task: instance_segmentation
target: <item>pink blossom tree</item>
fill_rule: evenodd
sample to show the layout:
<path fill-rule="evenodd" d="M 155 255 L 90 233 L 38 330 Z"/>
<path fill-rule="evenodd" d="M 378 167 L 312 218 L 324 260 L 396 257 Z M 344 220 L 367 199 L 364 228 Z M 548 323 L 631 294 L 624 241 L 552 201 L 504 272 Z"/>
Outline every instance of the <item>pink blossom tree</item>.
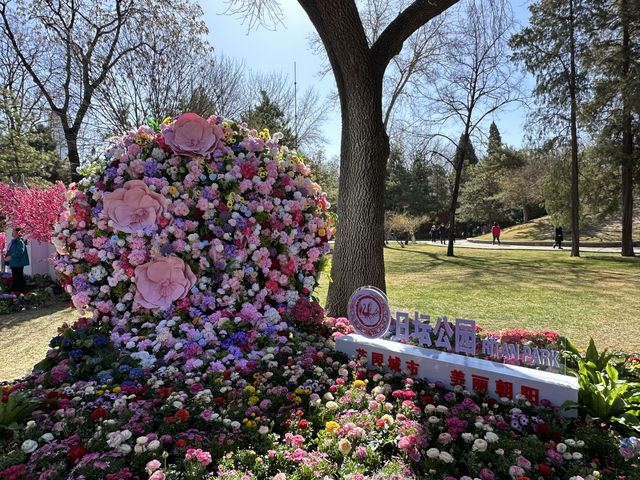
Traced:
<path fill-rule="evenodd" d="M 42 189 L 36 186 L 30 187 L 17 187 L 11 188 L 7 185 L 0 183 L 0 214 L 7 218 L 8 226 L 20 228 L 23 235 L 27 238 L 38 240 L 42 242 L 50 242 L 54 225 L 63 209 L 63 203 L 66 198 L 67 187 L 63 183 L 59 182 L 46 189 Z"/>

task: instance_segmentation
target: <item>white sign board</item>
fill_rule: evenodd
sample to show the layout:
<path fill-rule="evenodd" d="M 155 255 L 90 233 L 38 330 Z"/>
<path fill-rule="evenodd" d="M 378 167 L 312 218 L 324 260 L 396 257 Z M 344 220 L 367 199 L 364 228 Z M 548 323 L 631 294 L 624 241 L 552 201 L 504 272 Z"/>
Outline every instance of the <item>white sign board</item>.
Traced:
<path fill-rule="evenodd" d="M 449 389 L 459 385 L 465 389 L 479 394 L 484 393 L 495 399 L 506 397 L 515 400 L 517 395 L 522 395 L 535 405 L 545 404 L 547 399 L 551 405 L 559 406 L 566 400 L 577 402 L 579 386 L 577 378 L 524 367 L 493 362 L 473 357 L 459 355 L 381 339 L 372 339 L 356 334 L 336 338 L 336 350 L 351 356 L 366 357 L 368 365 L 384 367 L 387 371 L 401 373 L 410 377 L 425 379 L 431 382 L 441 382 Z M 575 416 L 575 411 L 562 412 L 567 416 Z"/>

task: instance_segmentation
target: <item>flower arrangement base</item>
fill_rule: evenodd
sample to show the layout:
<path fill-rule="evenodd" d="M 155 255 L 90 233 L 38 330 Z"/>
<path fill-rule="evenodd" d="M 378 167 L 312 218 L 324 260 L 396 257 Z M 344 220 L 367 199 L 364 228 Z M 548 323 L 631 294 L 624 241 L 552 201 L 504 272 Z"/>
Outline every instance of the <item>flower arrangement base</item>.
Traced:
<path fill-rule="evenodd" d="M 496 399 L 505 397 L 513 399 L 519 394 L 534 405 L 546 404 L 560 407 L 565 401 L 577 402 L 579 387 L 577 378 L 515 365 L 511 365 L 419 347 L 382 339 L 371 339 L 355 333 L 336 338 L 336 348 L 339 352 L 352 356 L 365 357 L 368 365 L 384 367 L 387 371 L 407 374 L 413 378 L 427 379 L 432 382 L 441 382 L 447 387 L 452 389 L 458 385 L 467 390 Z M 578 412 L 574 409 L 560 410 L 565 417 L 576 417 Z"/>

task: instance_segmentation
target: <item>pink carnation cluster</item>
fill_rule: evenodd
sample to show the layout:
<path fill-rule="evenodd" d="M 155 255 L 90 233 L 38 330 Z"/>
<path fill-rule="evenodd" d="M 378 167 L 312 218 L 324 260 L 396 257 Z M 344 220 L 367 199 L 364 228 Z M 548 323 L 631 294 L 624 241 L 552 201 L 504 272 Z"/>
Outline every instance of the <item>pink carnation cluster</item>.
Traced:
<path fill-rule="evenodd" d="M 111 340 L 137 357 L 146 369 L 161 359 L 162 364 L 179 364 L 188 372 L 214 359 L 229 367 L 247 356 L 255 358 L 269 342 L 276 346 L 288 329 L 290 319 L 304 323 L 317 322 L 323 315 L 321 307 L 309 300 L 334 228 L 324 192 L 309 178 L 310 170 L 300 156 L 267 135 L 215 116 L 206 119 L 187 113 L 154 130 L 145 126 L 118 139 L 107 151 L 103 162 L 90 168 L 93 173 L 67 192 L 65 206 L 54 232 L 54 242 L 58 250 L 57 271 L 75 306 L 93 311 L 93 321 L 112 325 Z"/>

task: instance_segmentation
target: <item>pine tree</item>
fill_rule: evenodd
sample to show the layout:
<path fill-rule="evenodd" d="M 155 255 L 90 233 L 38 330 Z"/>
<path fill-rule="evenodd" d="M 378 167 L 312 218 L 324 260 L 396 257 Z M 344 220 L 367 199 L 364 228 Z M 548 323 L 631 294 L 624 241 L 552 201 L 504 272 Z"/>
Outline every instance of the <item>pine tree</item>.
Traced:
<path fill-rule="evenodd" d="M 571 157 L 571 206 L 572 256 L 579 256 L 579 201 L 578 180 L 579 176 L 578 161 L 578 113 L 581 100 L 587 91 L 586 71 L 581 63 L 580 53 L 584 45 L 584 33 L 589 16 L 584 7 L 584 0 L 539 0 L 528 7 L 531 12 L 530 25 L 511 38 L 510 44 L 514 51 L 514 59 L 524 64 L 528 71 L 535 75 L 536 83 L 534 93 L 542 105 L 537 116 L 547 128 L 555 128 L 558 135 L 564 135 L 565 130 L 569 130 Z"/>

